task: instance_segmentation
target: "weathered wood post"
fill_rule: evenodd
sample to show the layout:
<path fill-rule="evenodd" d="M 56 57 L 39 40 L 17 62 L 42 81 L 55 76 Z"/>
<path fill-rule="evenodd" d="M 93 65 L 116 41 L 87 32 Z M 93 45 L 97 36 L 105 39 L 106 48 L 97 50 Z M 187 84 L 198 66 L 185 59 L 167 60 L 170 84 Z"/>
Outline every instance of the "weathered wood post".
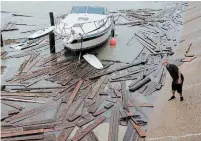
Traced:
<path fill-rule="evenodd" d="M 3 41 L 2 32 L 1 35 L 1 47 L 3 47 Z"/>
<path fill-rule="evenodd" d="M 49 39 L 50 49 L 50 53 L 55 53 L 56 52 L 55 47 L 55 36 L 53 31 L 49 33 Z M 53 12 L 51 12 L 49 13 L 51 26 L 54 26 L 54 19 Z"/>

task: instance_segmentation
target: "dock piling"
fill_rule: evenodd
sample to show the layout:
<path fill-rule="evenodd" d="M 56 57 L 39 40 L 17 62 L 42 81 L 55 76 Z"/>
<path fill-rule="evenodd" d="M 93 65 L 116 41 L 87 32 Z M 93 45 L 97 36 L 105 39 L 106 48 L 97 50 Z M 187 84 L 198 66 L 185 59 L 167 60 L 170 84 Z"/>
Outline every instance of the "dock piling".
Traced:
<path fill-rule="evenodd" d="M 1 33 L 1 47 L 3 47 L 3 38 Z"/>
<path fill-rule="evenodd" d="M 49 39 L 50 49 L 50 53 L 55 53 L 56 52 L 55 47 L 55 37 L 54 32 L 50 32 L 49 35 Z M 50 18 L 50 22 L 51 26 L 54 26 L 54 19 L 53 12 L 50 12 L 49 14 Z"/>

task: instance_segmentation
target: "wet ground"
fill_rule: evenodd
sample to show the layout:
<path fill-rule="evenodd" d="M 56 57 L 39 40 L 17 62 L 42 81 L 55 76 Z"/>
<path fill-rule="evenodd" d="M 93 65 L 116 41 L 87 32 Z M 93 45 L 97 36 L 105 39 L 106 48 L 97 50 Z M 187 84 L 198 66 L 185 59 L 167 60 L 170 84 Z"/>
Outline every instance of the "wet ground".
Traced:
<path fill-rule="evenodd" d="M 176 100 L 169 102 L 167 100 L 171 95 L 170 89 L 171 83 L 171 79 L 169 75 L 168 75 L 164 89 L 160 92 L 155 104 L 155 108 L 154 108 L 152 117 L 150 119 L 150 124 L 149 124 L 147 141 L 151 140 L 156 141 L 197 141 L 201 140 L 201 124 L 199 124 L 201 119 L 201 111 L 200 107 L 201 91 L 200 87 L 201 85 L 201 53 L 201 37 L 200 26 L 195 26 L 201 24 L 200 12 L 201 4 L 200 2 L 189 2 L 188 10 L 185 14 L 185 18 L 183 28 L 182 33 L 181 40 L 186 40 L 179 44 L 176 52 L 175 56 L 179 57 L 183 57 L 190 43 L 192 43 L 192 46 L 189 52 L 197 57 L 190 62 L 185 63 L 179 67 L 181 71 L 184 75 L 185 81 L 184 79 L 183 91 L 184 101 L 182 102 L 179 101 L 179 96 L 180 95 L 176 94 Z"/>

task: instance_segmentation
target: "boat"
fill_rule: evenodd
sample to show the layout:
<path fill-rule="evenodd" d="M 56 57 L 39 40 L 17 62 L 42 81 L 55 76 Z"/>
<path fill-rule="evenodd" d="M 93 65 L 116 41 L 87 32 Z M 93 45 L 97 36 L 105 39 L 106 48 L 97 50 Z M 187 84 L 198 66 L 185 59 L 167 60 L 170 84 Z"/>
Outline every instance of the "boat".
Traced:
<path fill-rule="evenodd" d="M 114 27 L 113 22 L 113 17 L 107 13 L 107 8 L 103 7 L 99 7 L 95 6 L 96 7 L 88 6 L 74 6 L 69 14 L 64 18 L 58 22 L 57 20 L 57 22 L 54 29 L 54 33 L 62 38 L 62 40 L 64 47 L 72 51 L 76 52 L 80 52 L 86 50 L 92 49 L 101 45 L 105 43 L 109 38 L 111 34 Z"/>

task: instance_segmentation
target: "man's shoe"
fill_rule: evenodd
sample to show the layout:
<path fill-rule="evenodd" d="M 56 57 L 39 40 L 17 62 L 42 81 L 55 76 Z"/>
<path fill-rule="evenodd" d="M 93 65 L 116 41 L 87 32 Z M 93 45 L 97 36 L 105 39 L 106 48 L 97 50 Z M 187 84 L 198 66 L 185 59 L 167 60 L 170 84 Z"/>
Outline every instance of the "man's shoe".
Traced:
<path fill-rule="evenodd" d="M 176 98 L 177 97 L 173 96 L 167 101 L 170 101 Z"/>
<path fill-rule="evenodd" d="M 180 97 L 180 101 L 183 101 L 184 100 L 183 97 L 184 96 Z"/>

